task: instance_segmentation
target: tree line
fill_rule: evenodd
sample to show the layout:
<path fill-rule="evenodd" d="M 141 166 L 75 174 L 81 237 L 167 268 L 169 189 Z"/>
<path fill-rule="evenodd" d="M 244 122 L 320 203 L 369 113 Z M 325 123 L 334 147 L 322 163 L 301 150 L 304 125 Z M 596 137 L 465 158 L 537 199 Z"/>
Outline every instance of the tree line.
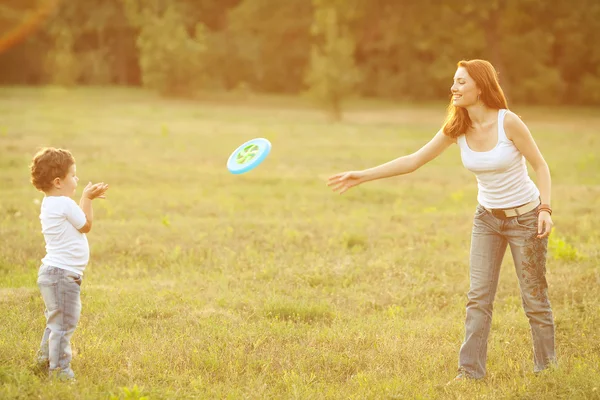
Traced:
<path fill-rule="evenodd" d="M 483 58 L 492 62 L 499 71 L 501 83 L 510 101 L 533 104 L 600 105 L 600 0 L 456 0 L 449 2 L 438 0 L 62 0 L 39 29 L 25 41 L 0 54 L 0 84 L 120 85 L 141 85 L 171 96 L 189 96 L 200 91 L 233 90 L 289 94 L 308 93 L 321 102 L 335 114 L 339 114 L 342 101 L 350 96 L 385 98 L 407 101 L 427 101 L 447 98 L 456 64 L 461 59 Z M 0 25 L 6 31 L 44 0 L 5 0 L 0 7 Z"/>

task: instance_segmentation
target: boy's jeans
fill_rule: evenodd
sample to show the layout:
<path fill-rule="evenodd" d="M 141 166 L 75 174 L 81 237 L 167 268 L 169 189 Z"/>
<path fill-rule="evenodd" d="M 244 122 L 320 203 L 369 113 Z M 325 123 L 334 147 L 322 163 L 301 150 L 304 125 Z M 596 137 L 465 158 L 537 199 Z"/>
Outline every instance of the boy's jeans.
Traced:
<path fill-rule="evenodd" d="M 518 217 L 504 218 L 497 217 L 479 205 L 475 214 L 472 235 L 470 261 L 470 287 L 466 309 L 465 340 L 460 350 L 459 361 L 459 369 L 472 378 L 482 378 L 486 371 L 487 341 L 492 319 L 493 303 L 497 288 L 500 268 L 508 243 L 510 246 L 519 282 L 523 308 L 529 320 L 533 342 L 534 364 L 534 371 L 539 372 L 555 362 L 554 333 L 553 315 L 548 296 L 545 275 L 545 267 L 548 238 L 537 239 L 537 214 L 535 209 Z"/>
<path fill-rule="evenodd" d="M 82 279 L 80 275 L 63 269 L 42 265 L 39 270 L 37 283 L 40 289 L 46 307 L 45 314 L 47 322 L 38 354 L 38 362 L 42 363 L 48 360 L 50 373 L 62 378 L 73 378 L 74 374 L 70 367 L 72 355 L 70 340 L 80 318 L 81 309 L 80 290 Z"/>

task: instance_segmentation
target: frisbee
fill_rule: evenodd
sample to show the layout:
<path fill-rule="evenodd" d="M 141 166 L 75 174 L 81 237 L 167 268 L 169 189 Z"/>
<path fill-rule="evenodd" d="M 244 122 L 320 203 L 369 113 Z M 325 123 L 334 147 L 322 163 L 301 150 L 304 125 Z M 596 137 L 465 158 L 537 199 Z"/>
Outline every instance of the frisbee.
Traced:
<path fill-rule="evenodd" d="M 271 144 L 267 139 L 261 138 L 256 138 L 245 143 L 238 147 L 230 156 L 227 163 L 228 170 L 233 174 L 243 174 L 255 168 L 266 158 L 269 153 L 271 148 Z"/>

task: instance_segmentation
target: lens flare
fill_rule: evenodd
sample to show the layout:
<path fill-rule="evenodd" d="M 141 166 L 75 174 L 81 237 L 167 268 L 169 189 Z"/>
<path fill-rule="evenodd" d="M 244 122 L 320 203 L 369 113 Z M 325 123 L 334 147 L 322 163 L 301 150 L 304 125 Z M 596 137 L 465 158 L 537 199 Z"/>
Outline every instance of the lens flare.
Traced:
<path fill-rule="evenodd" d="M 0 53 L 5 51 L 25 40 L 29 36 L 35 32 L 52 13 L 58 6 L 61 0 L 46 0 L 40 2 L 38 6 L 29 17 L 22 19 L 19 24 L 0 37 Z"/>

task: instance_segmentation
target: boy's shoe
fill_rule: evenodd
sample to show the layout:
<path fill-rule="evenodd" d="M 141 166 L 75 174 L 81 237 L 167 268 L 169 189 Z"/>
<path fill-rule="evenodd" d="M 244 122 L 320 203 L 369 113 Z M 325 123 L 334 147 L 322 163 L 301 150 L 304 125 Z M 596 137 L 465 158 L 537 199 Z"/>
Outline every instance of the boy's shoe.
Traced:
<path fill-rule="evenodd" d="M 73 371 L 69 368 L 70 369 L 61 369 L 57 368 L 48 372 L 50 378 L 56 379 L 60 381 L 69 382 L 73 383 L 74 381 L 75 383 L 75 375 Z"/>
<path fill-rule="evenodd" d="M 40 376 L 44 376 L 48 374 L 49 370 L 49 360 L 47 359 L 37 359 L 33 365 L 31 367 L 32 372 L 37 375 Z"/>

